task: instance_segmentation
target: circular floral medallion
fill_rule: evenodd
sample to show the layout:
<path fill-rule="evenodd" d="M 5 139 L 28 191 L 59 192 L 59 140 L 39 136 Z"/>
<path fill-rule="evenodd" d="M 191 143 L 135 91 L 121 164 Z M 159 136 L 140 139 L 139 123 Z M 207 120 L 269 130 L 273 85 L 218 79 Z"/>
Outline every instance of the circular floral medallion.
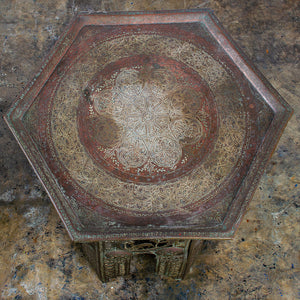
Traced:
<path fill-rule="evenodd" d="M 204 80 L 194 71 L 182 63 L 171 59 L 155 56 L 138 55 L 133 57 L 121 59 L 107 66 L 95 75 L 83 92 L 78 109 L 78 125 L 80 138 L 87 151 L 97 164 L 123 180 L 139 183 L 147 182 L 154 183 L 175 178 L 184 174 L 199 164 L 212 145 L 217 132 L 217 112 L 212 94 Z"/>

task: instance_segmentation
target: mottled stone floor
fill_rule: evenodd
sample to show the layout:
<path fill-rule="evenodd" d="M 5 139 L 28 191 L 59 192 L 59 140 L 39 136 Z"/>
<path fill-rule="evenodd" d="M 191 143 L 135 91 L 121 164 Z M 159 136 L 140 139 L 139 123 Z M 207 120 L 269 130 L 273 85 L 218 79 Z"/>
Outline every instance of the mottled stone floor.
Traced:
<path fill-rule="evenodd" d="M 181 281 L 160 278 L 153 274 L 154 266 L 148 258 L 137 258 L 132 276 L 102 285 L 83 257 L 79 248 L 71 242 L 63 225 L 21 150 L 1 118 L 0 125 L 0 299 L 300 299 L 299 224 L 299 202 L 300 166 L 299 161 L 300 73 L 299 62 L 300 36 L 299 1 L 295 0 L 202 1 L 186 0 L 99 1 L 29 0 L 1 0 L 0 8 L 0 114 L 6 111 L 14 99 L 23 90 L 26 83 L 38 69 L 41 62 L 76 11 L 89 10 L 148 10 L 211 7 L 225 27 L 266 77 L 294 109 L 294 113 L 262 178 L 259 187 L 234 239 L 227 241 L 209 241 L 185 280 Z"/>

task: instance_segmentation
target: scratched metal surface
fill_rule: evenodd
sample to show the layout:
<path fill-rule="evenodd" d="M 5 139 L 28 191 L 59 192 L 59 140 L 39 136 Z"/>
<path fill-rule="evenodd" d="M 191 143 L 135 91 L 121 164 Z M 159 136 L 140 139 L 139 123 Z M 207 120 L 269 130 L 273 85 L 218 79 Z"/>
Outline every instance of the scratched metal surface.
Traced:
<path fill-rule="evenodd" d="M 1 179 L 1 297 L 5 299 L 90 299 L 217 299 L 221 297 L 237 299 L 297 299 L 299 282 L 299 244 L 296 239 L 299 234 L 298 220 L 299 192 L 299 130 L 298 122 L 299 71 L 296 67 L 299 54 L 297 46 L 297 3 L 292 1 L 287 2 L 275 1 L 271 3 L 249 1 L 245 3 L 224 1 L 206 1 L 205 6 L 213 8 L 223 24 L 248 54 L 251 59 L 280 93 L 293 107 L 295 112 L 265 172 L 243 221 L 234 239 L 230 241 L 210 242 L 195 263 L 188 278 L 181 282 L 161 279 L 151 274 L 153 267 L 150 263 L 143 268 L 140 259 L 134 268 L 143 269 L 131 277 L 102 285 L 70 240 L 63 226 L 43 189 L 3 121 L 1 125 Z M 6 111 L 24 85 L 38 69 L 41 62 L 76 10 L 133 10 L 195 8 L 204 5 L 195 1 L 129 2 L 112 3 L 108 2 L 94 3 L 53 1 L 45 3 L 35 2 L 2 1 L 1 6 L 1 39 L 2 43 L 1 64 L 1 114 Z"/>
<path fill-rule="evenodd" d="M 212 12 L 205 10 L 191 10 L 153 13 L 79 14 L 63 33 L 36 76 L 19 98 L 13 103 L 5 118 L 9 126 L 42 182 L 73 240 L 80 241 L 111 239 L 178 237 L 187 238 L 227 238 L 233 235 L 270 156 L 291 114 L 291 108 L 262 77 L 226 34 Z"/>

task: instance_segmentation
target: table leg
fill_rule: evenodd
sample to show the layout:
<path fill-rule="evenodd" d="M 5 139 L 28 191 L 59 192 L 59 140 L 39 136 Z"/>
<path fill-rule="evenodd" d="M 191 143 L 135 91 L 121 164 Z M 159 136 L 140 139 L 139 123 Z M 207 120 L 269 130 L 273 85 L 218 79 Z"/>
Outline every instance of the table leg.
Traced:
<path fill-rule="evenodd" d="M 124 241 L 106 241 L 87 243 L 82 243 L 82 248 L 87 258 L 99 277 L 101 281 L 106 282 L 112 280 L 117 277 L 129 275 L 130 271 L 130 265 L 133 255 L 142 254 L 154 254 L 156 257 L 156 273 L 161 276 L 166 276 L 177 279 L 182 279 L 201 249 L 204 241 L 198 240 L 165 240 Z"/>

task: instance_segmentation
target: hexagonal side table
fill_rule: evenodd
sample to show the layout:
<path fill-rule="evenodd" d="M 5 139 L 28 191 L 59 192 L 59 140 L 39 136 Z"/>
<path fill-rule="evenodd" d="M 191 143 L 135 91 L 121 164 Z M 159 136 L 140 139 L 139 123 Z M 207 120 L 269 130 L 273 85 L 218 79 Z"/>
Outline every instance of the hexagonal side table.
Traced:
<path fill-rule="evenodd" d="M 224 30 L 210 10 L 192 10 L 188 11 L 134 12 L 103 14 L 82 14 L 77 16 L 61 37 L 37 74 L 21 96 L 15 101 L 6 116 L 6 121 L 43 184 L 72 239 L 83 244 L 83 248 L 103 281 L 128 273 L 132 255 L 149 252 L 157 257 L 157 273 L 178 278 L 183 276 L 186 266 L 201 245 L 199 239 L 232 237 L 238 226 L 266 165 L 292 112 L 289 106 L 253 66 Z"/>

